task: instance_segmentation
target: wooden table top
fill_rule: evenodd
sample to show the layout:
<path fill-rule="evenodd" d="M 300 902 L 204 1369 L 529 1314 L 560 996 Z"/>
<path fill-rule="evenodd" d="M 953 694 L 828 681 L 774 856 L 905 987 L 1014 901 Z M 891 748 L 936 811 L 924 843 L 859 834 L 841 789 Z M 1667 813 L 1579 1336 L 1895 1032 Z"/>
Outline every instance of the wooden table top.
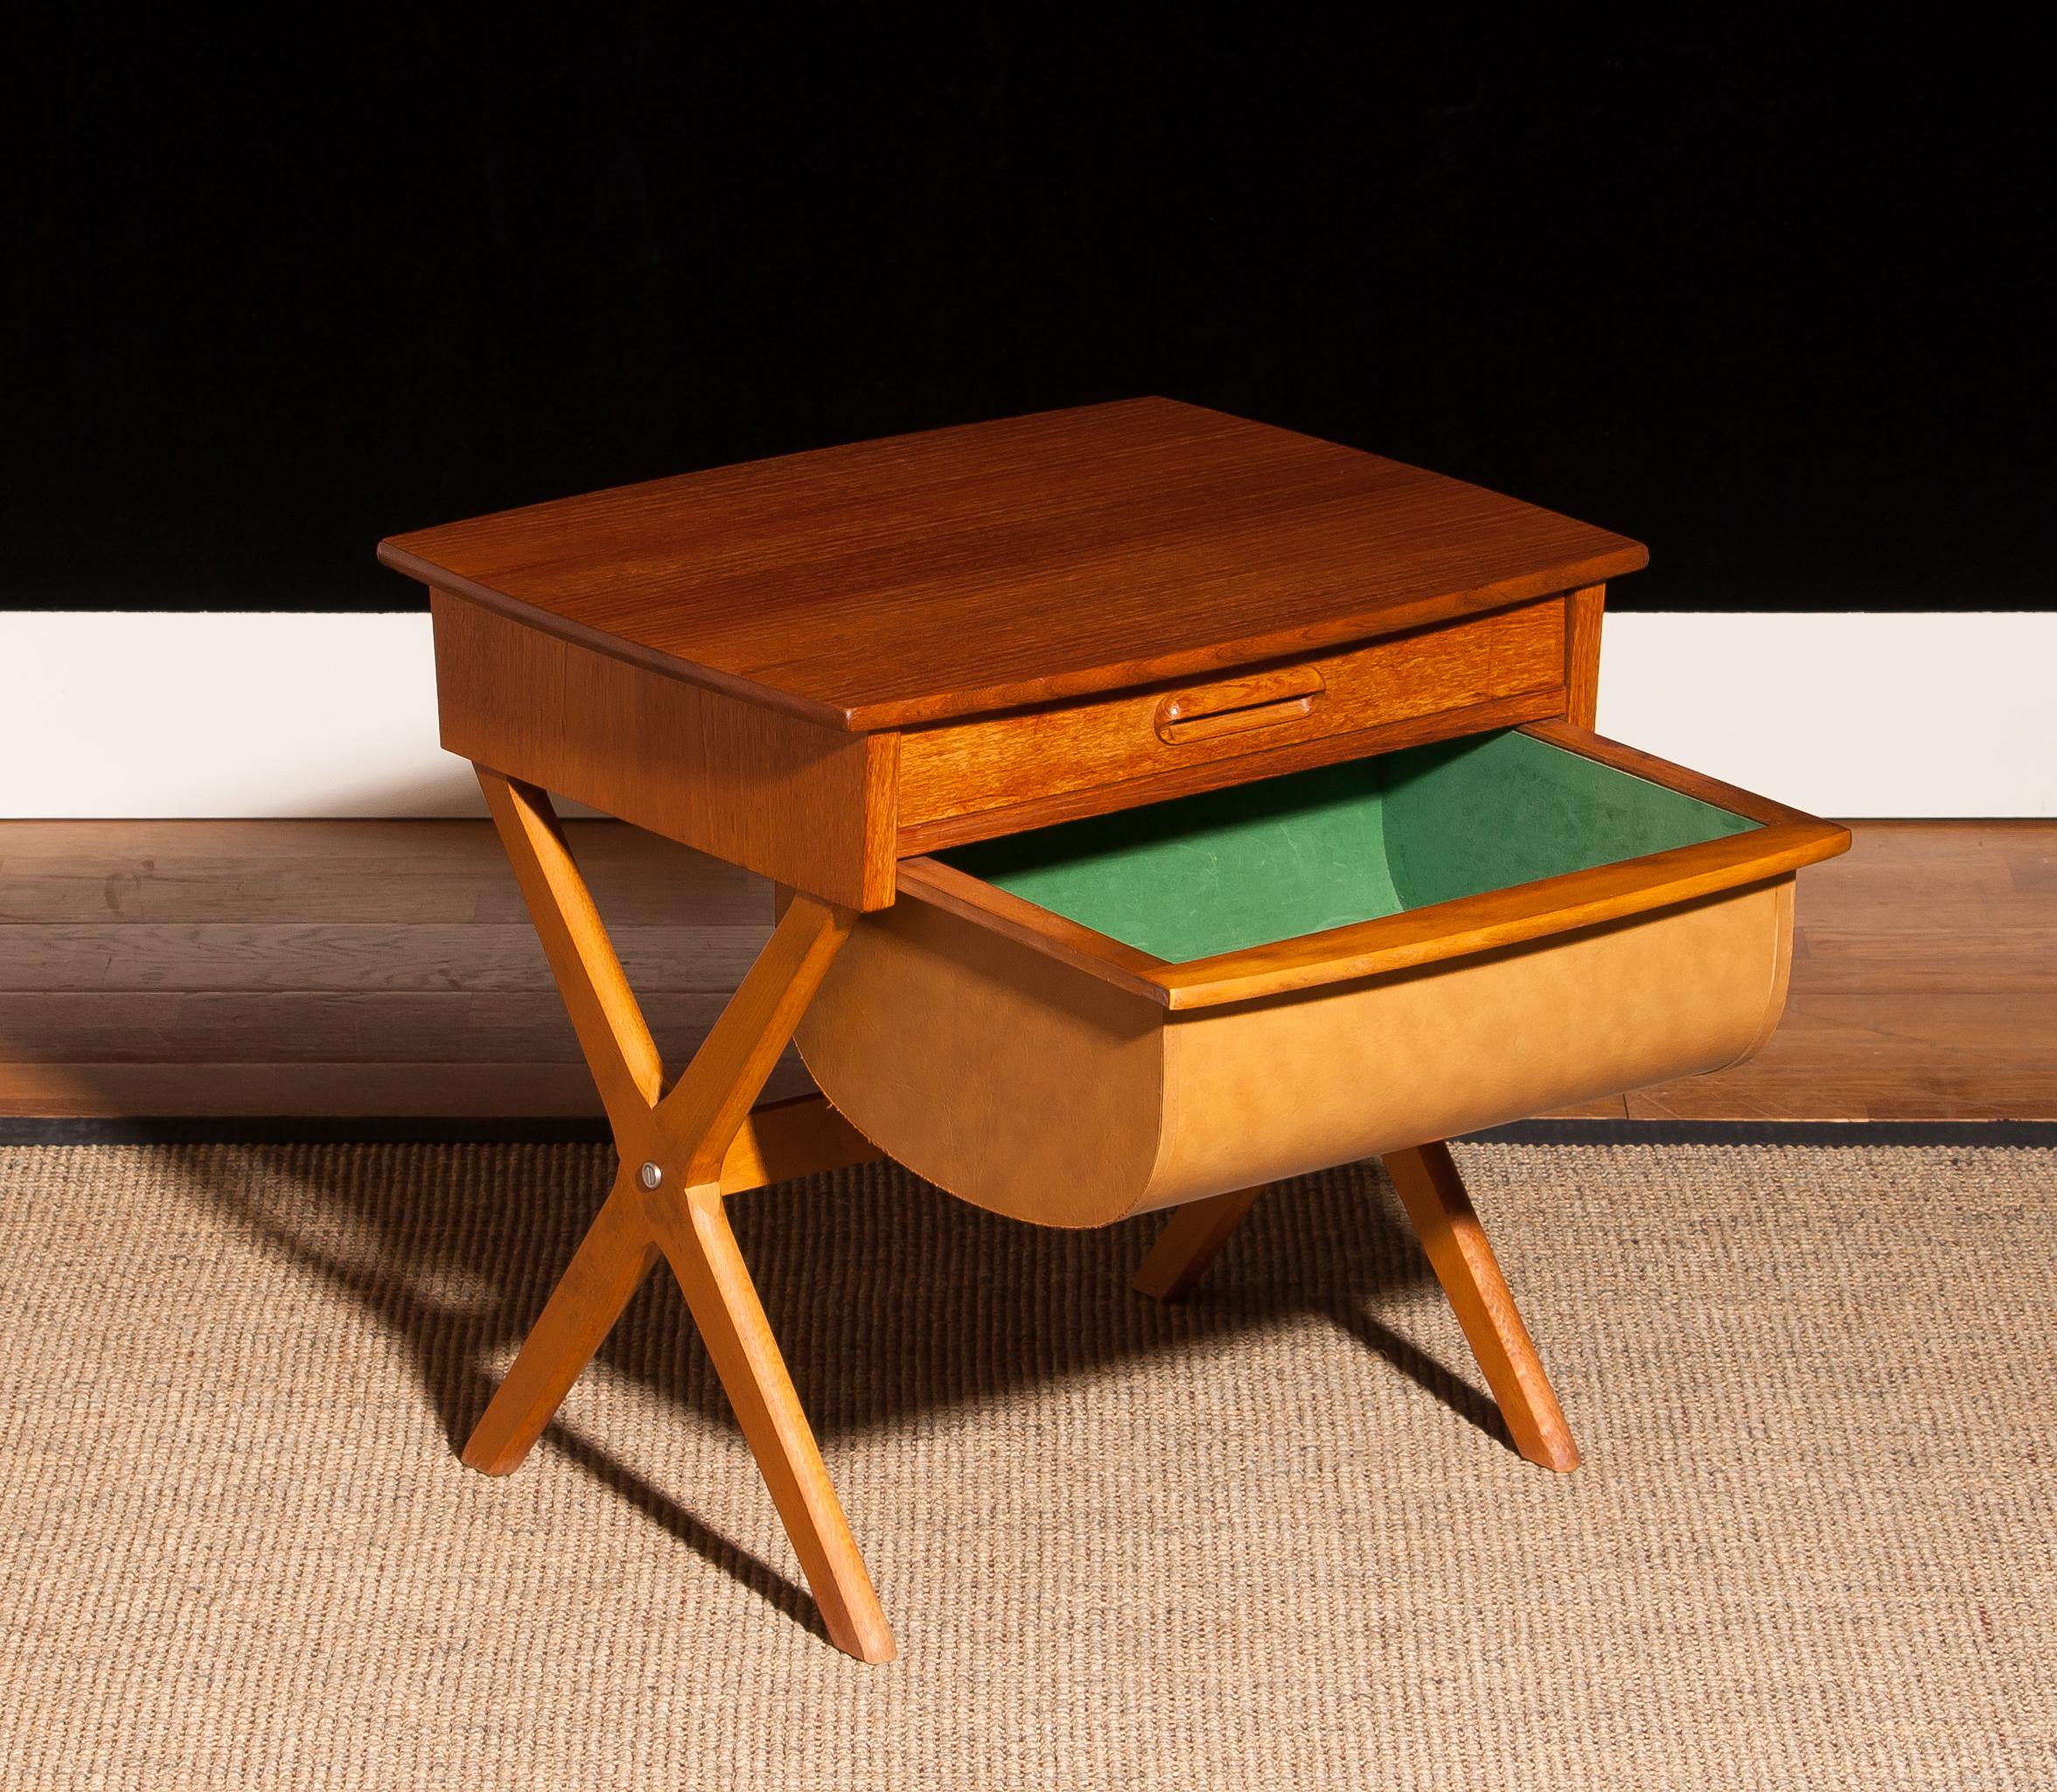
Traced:
<path fill-rule="evenodd" d="M 1640 544 L 1550 512 L 1365 452 L 1163 399 L 1148 398 L 927 432 L 718 469 L 547 503 L 391 538 L 378 551 L 388 567 L 627 659 L 842 730 L 882 730 L 1245 665 L 1604 582 L 1646 563 Z"/>

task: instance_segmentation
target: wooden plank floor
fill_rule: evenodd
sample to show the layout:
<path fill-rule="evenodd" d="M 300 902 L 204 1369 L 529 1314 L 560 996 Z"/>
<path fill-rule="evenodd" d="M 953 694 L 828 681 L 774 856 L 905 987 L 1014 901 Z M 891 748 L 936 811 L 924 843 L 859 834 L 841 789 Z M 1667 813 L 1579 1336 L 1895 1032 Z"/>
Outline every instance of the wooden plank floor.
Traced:
<path fill-rule="evenodd" d="M 459 821 L 15 822 L 0 822 L 0 1113 L 14 1115 L 584 1116 L 599 1112 L 536 942 L 486 823 Z M 1582 1112 L 1640 1119 L 2057 1119 L 2057 822 L 1861 823 L 1854 852 L 1802 877 L 1790 1001 L 1782 1030 L 1758 1060 L 1730 1072 L 1638 1092 Z M 572 823 L 574 841 L 666 1053 L 689 1053 L 770 929 L 770 890 L 759 880 L 609 822 Z M 790 1060 L 772 1085 L 781 1094 L 806 1086 Z"/>

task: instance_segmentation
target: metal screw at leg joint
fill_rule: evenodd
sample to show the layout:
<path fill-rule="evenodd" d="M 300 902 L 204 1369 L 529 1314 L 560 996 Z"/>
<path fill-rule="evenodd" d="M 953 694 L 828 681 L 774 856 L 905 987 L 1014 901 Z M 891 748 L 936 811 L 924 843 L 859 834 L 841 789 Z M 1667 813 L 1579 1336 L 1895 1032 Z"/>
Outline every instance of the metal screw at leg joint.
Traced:
<path fill-rule="evenodd" d="M 654 1191 L 661 1186 L 663 1180 L 663 1173 L 657 1162 L 645 1161 L 641 1166 L 638 1174 L 638 1179 L 644 1189 Z"/>

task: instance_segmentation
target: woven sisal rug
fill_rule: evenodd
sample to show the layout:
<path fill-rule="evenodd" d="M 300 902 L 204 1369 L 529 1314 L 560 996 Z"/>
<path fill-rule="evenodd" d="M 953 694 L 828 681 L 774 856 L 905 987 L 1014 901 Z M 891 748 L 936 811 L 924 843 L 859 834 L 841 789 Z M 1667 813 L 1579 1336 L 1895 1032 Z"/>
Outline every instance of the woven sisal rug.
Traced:
<path fill-rule="evenodd" d="M 1267 1198 L 1189 1307 L 1166 1310 L 1126 1290 L 1155 1222 L 1072 1236 L 996 1221 L 881 1167 L 739 1198 L 737 1227 L 902 1645 L 897 1664 L 862 1668 L 821 1640 L 774 1516 L 668 1282 L 653 1281 L 527 1467 L 502 1482 L 463 1470 L 452 1454 L 603 1189 L 609 1154 L 589 1146 L 302 1146 L 0 1148 L 0 1783 L 9 1787 L 1387 1788 L 2042 1787 L 2057 1778 L 2057 1153 L 1999 1147 L 1471 1147 L 1459 1153 L 1588 1461 L 1568 1479 L 1526 1466 L 1507 1448 L 1461 1338 L 1375 1169 L 1333 1172 Z"/>

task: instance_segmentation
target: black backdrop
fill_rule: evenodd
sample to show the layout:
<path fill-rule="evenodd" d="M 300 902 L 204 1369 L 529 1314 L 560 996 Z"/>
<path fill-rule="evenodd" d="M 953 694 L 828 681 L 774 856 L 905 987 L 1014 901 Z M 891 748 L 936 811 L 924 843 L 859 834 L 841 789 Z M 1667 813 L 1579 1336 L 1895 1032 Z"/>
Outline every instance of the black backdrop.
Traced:
<path fill-rule="evenodd" d="M 10 135 L 3 596 L 13 607 L 404 609 L 417 592 L 371 561 L 380 534 L 587 488 L 880 434 L 1154 390 L 1426 464 L 1641 537 L 1654 564 L 1615 595 L 1641 608 L 2045 608 L 2051 587 L 2048 296 L 2031 262 L 2045 201 L 2030 54 L 1940 14 L 1921 34 L 1818 37 L 1650 17 L 1625 38 L 1431 14 L 1328 32 L 1260 19 L 1057 28 L 975 8 L 920 22 L 666 9 L 573 14 L 540 34 L 427 5 L 398 17 L 284 14 L 268 37 L 178 16 L 73 24 L 23 56 Z"/>

